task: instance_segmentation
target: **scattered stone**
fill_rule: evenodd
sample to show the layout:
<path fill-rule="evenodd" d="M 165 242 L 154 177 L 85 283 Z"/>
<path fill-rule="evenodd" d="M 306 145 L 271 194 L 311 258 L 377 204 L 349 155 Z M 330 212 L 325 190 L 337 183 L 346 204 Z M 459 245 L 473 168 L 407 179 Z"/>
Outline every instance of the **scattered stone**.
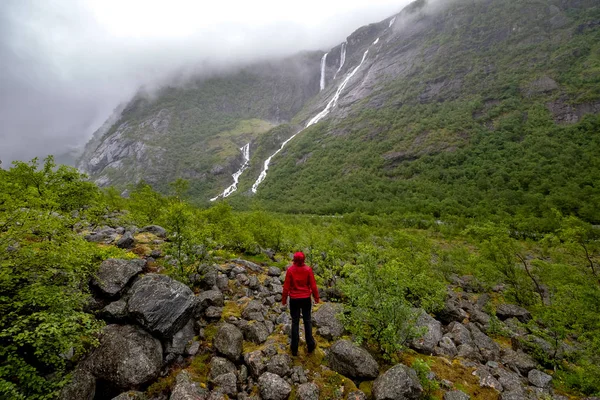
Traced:
<path fill-rule="evenodd" d="M 367 397 L 365 393 L 359 390 L 356 390 L 349 393 L 347 399 L 350 400 L 367 400 Z"/>
<path fill-rule="evenodd" d="M 430 316 L 423 310 L 419 310 L 419 316 L 414 326 L 418 329 L 424 329 L 425 331 L 420 337 L 416 338 L 410 342 L 410 347 L 420 352 L 427 354 L 433 354 L 435 348 L 443 337 L 441 323 Z"/>
<path fill-rule="evenodd" d="M 266 368 L 266 364 L 263 353 L 259 350 L 257 350 L 252 352 L 244 354 L 244 362 L 248 367 L 250 372 L 253 377 L 257 378 L 264 372 Z"/>
<path fill-rule="evenodd" d="M 195 296 L 189 287 L 165 275 L 147 274 L 136 281 L 130 291 L 130 297 L 128 303 L 129 314 L 141 325 L 149 331 L 165 338 L 169 338 L 182 329 L 192 315 L 195 304 Z"/>
<path fill-rule="evenodd" d="M 155 249 L 151 251 L 150 256 L 151 257 L 155 259 L 157 259 L 161 257 L 162 255 L 162 251 L 158 249 Z"/>
<path fill-rule="evenodd" d="M 265 372 L 259 377 L 258 381 L 261 397 L 264 400 L 283 400 L 287 399 L 292 390 L 291 386 L 283 379 L 279 376 L 275 374 L 269 372 Z"/>
<path fill-rule="evenodd" d="M 341 374 L 352 378 L 363 379 L 373 379 L 377 377 L 379 368 L 378 364 L 372 356 L 364 349 L 347 340 L 339 340 L 330 347 L 330 351 L 327 357 L 330 368 Z"/>
<path fill-rule="evenodd" d="M 316 384 L 311 382 L 309 383 L 305 383 L 298 386 L 296 394 L 299 400 L 319 400 L 319 390 Z M 350 396 L 347 398 L 352 399 Z"/>
<path fill-rule="evenodd" d="M 496 311 L 496 315 L 497 315 L 499 319 L 504 320 L 511 318 L 517 318 L 520 322 L 525 323 L 532 319 L 531 313 L 522 307 L 516 305 L 510 304 L 502 304 L 497 307 Z"/>
<path fill-rule="evenodd" d="M 463 392 L 459 390 L 453 390 L 455 391 L 451 391 L 444 393 L 443 400 L 469 400 L 470 396 Z"/>
<path fill-rule="evenodd" d="M 232 261 L 245 267 L 255 272 L 262 272 L 262 268 L 257 264 L 246 260 L 240 259 L 234 259 Z"/>
<path fill-rule="evenodd" d="M 179 331 L 172 337 L 171 341 L 166 344 L 165 349 L 165 353 L 186 354 L 186 348 L 193 339 L 195 335 L 194 328 L 194 324 L 192 320 L 189 320 L 187 324 Z"/>
<path fill-rule="evenodd" d="M 237 378 L 235 372 L 231 372 L 220 375 L 213 379 L 213 383 L 217 386 L 217 390 L 221 390 L 224 393 L 228 395 L 233 396 L 237 393 Z"/>
<path fill-rule="evenodd" d="M 243 339 L 242 333 L 236 326 L 226 323 L 225 323 L 220 326 L 214 339 L 214 346 L 218 352 L 234 362 L 239 359 L 242 353 Z"/>
<path fill-rule="evenodd" d="M 521 351 L 515 351 L 511 349 L 502 349 L 501 356 L 501 362 L 509 368 L 513 370 L 518 372 L 524 376 L 526 376 L 530 371 L 536 367 L 536 363 L 531 356 Z"/>
<path fill-rule="evenodd" d="M 528 374 L 528 381 L 533 385 L 539 388 L 548 388 L 553 377 L 545 373 L 536 369 L 532 369 Z"/>
<path fill-rule="evenodd" d="M 120 388 L 126 389 L 139 386 L 158 377 L 162 365 L 163 357 L 162 346 L 159 340 L 137 327 L 129 325 L 122 326 L 118 325 L 109 325 L 104 328 L 100 340 L 100 345 L 92 354 L 86 363 L 89 367 L 92 374 L 98 378 L 105 380 Z"/>
<path fill-rule="evenodd" d="M 489 387 L 501 392 L 503 391 L 503 388 L 499 381 L 493 376 L 487 368 L 483 367 L 480 367 L 473 371 L 473 375 L 479 377 L 480 381 L 479 383 L 481 387 Z"/>
<path fill-rule="evenodd" d="M 212 380 L 218 376 L 229 373 L 236 373 L 236 368 L 234 363 L 225 358 L 216 356 L 211 359 L 210 364 L 210 372 L 209 376 Z"/>
<path fill-rule="evenodd" d="M 306 374 L 305 373 L 304 369 L 300 366 L 293 366 L 291 372 L 291 378 L 293 383 L 298 384 L 303 384 L 307 382 Z"/>
<path fill-rule="evenodd" d="M 209 306 L 213 306 L 220 307 L 224 306 L 224 297 L 220 290 L 208 290 L 204 291 L 197 296 L 196 302 L 196 306 L 195 315 L 200 316 Z"/>
<path fill-rule="evenodd" d="M 204 313 L 205 318 L 209 319 L 210 320 L 218 320 L 221 318 L 223 311 L 223 307 L 221 307 L 209 306 Z"/>
<path fill-rule="evenodd" d="M 119 321 L 125 319 L 127 315 L 127 303 L 123 300 L 117 300 L 119 301 L 112 302 L 102 309 L 100 313 L 101 317 L 108 320 Z"/>
<path fill-rule="evenodd" d="M 320 334 L 327 339 L 331 340 L 335 340 L 342 336 L 344 332 L 344 327 L 338 317 L 343 311 L 343 305 L 336 303 L 330 303 L 328 302 L 321 305 L 312 315 L 312 321 L 315 326 L 319 328 L 319 334 Z"/>
<path fill-rule="evenodd" d="M 267 371 L 278 375 L 282 377 L 286 376 L 290 373 L 292 361 L 289 355 L 285 354 L 277 354 L 268 361 L 266 367 Z"/>
<path fill-rule="evenodd" d="M 128 249 L 134 246 L 135 240 L 131 232 L 125 232 L 122 236 L 116 243 L 117 247 L 124 249 Z"/>
<path fill-rule="evenodd" d="M 219 273 L 216 279 L 216 285 L 220 291 L 224 291 L 228 290 L 229 286 L 229 280 L 227 276 L 220 274 Z"/>
<path fill-rule="evenodd" d="M 450 291 L 448 293 L 448 297 L 445 301 L 444 306 L 437 314 L 436 312 L 436 318 L 440 321 L 445 324 L 449 324 L 453 322 L 460 322 L 464 320 L 467 316 L 466 312 L 460 308 L 460 302 L 457 296 L 454 292 Z"/>
<path fill-rule="evenodd" d="M 500 358 L 500 346 L 489 337 L 482 332 L 476 327 L 472 324 L 469 324 L 469 328 L 471 332 L 473 338 L 473 342 L 483 357 L 485 361 L 498 361 Z"/>
<path fill-rule="evenodd" d="M 472 344 L 463 344 L 459 346 L 458 345 L 457 351 L 458 349 L 458 357 L 479 361 L 483 361 L 483 359 L 477 348 Z"/>
<path fill-rule="evenodd" d="M 272 267 L 269 267 L 267 272 L 268 276 L 278 277 L 280 276 L 282 272 L 280 268 L 274 266 L 270 266 Z"/>
<path fill-rule="evenodd" d="M 166 238 L 167 234 L 166 230 L 163 228 L 157 225 L 148 225 L 150 226 L 143 227 L 140 231 L 140 233 L 148 232 L 153 234 L 160 238 Z"/>
<path fill-rule="evenodd" d="M 207 400 L 209 395 L 208 391 L 200 387 L 198 383 L 193 382 L 187 371 L 183 370 L 177 375 L 176 379 L 176 383 L 171 392 L 170 400 Z"/>
<path fill-rule="evenodd" d="M 269 332 L 266 326 L 263 322 L 252 321 L 247 324 L 242 326 L 241 328 L 245 339 L 254 343 L 259 344 L 264 343 L 267 339 L 269 335 Z"/>
<path fill-rule="evenodd" d="M 138 259 L 132 260 L 118 259 L 110 258 L 101 263 L 96 277 L 92 283 L 95 286 L 104 294 L 111 297 L 120 294 L 121 292 L 133 277 L 142 272 L 146 264 L 144 260 Z"/>
<path fill-rule="evenodd" d="M 373 385 L 373 394 L 375 400 L 404 400 L 419 399 L 423 391 L 416 373 L 413 369 L 401 364 L 397 364 L 376 379 Z"/>
<path fill-rule="evenodd" d="M 470 331 L 463 325 L 459 322 L 451 322 L 448 327 L 451 337 L 456 345 L 459 346 L 465 344 L 471 344 L 473 340 Z"/>
<path fill-rule="evenodd" d="M 241 317 L 248 320 L 264 321 L 264 314 L 265 310 L 263 305 L 260 301 L 256 300 L 251 300 L 246 306 L 242 312 Z"/>
<path fill-rule="evenodd" d="M 458 354 L 458 350 L 456 346 L 452 340 L 448 336 L 444 336 L 439 342 L 437 347 L 435 347 L 434 352 L 435 355 L 448 357 L 453 359 Z"/>
<path fill-rule="evenodd" d="M 196 340 L 192 340 L 192 342 L 190 342 L 186 349 L 186 355 L 190 356 L 194 356 L 199 352 L 200 348 L 200 342 Z"/>

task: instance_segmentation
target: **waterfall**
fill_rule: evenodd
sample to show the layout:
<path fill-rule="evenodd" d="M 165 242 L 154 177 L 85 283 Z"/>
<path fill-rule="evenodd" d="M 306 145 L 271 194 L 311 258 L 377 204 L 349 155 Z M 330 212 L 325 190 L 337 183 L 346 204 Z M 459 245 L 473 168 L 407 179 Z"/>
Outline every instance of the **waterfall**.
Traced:
<path fill-rule="evenodd" d="M 334 77 L 333 79 L 335 80 L 337 75 L 341 70 L 345 62 L 346 54 L 346 49 L 347 43 L 345 42 L 343 42 L 341 46 L 340 57 L 340 64 L 338 69 L 334 75 Z"/>
<path fill-rule="evenodd" d="M 325 87 L 325 77 L 326 61 L 328 53 L 325 53 L 322 58 L 321 63 L 321 68 L 320 87 L 320 91 L 322 91 Z"/>
<path fill-rule="evenodd" d="M 209 200 L 212 202 L 215 201 L 220 197 L 225 198 L 229 196 L 237 190 L 237 186 L 239 181 L 239 178 L 242 174 L 249 166 L 250 154 L 250 143 L 249 143 L 239 149 L 242 153 L 243 157 L 243 163 L 239 170 L 235 172 L 232 176 L 235 182 L 227 188 L 219 195 Z"/>
<path fill-rule="evenodd" d="M 395 16 L 390 20 L 389 27 L 387 28 L 391 28 L 393 24 L 394 24 L 396 20 L 396 16 Z"/>
<path fill-rule="evenodd" d="M 305 129 L 317 123 L 329 114 L 331 110 L 335 107 L 342 92 L 350 80 L 360 68 L 366 59 L 369 49 L 367 49 L 364 53 L 361 61 L 359 65 L 353 69 L 351 73 L 346 76 L 346 77 L 340 85 L 332 99 L 328 102 L 325 108 L 308 122 L 304 128 L 297 132 L 285 141 L 282 144 L 278 150 L 267 159 L 265 160 L 262 171 L 252 187 L 252 192 L 256 193 L 259 185 L 263 182 L 267 175 L 268 168 L 272 158 L 276 155 L 295 137 Z M 373 44 L 374 45 L 379 42 L 379 37 Z"/>

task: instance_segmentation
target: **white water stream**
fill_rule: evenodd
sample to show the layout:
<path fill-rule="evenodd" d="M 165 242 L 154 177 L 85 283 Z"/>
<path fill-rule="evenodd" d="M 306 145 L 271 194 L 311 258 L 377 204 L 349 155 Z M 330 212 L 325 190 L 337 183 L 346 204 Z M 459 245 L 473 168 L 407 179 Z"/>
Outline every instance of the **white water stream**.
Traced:
<path fill-rule="evenodd" d="M 308 122 L 305 127 L 283 142 L 279 149 L 267 159 L 264 161 L 263 168 L 258 178 L 252 186 L 252 192 L 256 193 L 259 185 L 263 182 L 267 175 L 268 168 L 272 158 L 276 155 L 295 137 L 305 129 L 317 123 L 327 116 L 336 105 L 342 91 L 343 91 L 350 80 L 357 72 L 363 64 L 370 49 L 367 49 L 364 53 L 360 64 L 352 70 L 350 74 L 347 75 L 338 88 L 332 99 L 327 104 L 325 108 Z M 380 41 L 378 37 L 373 44 L 374 45 Z M 322 69 L 324 64 L 322 60 Z"/>
<path fill-rule="evenodd" d="M 395 23 L 396 19 L 395 15 L 390 21 L 388 29 L 389 28 L 391 28 L 394 23 Z"/>
<path fill-rule="evenodd" d="M 320 86 L 320 91 L 322 91 L 325 87 L 325 82 L 326 84 L 325 77 L 326 61 L 328 53 L 325 53 L 322 58 L 321 63 L 321 67 Z"/>
<path fill-rule="evenodd" d="M 334 80 L 336 79 L 337 75 L 341 70 L 343 66 L 345 63 L 346 53 L 346 49 L 347 43 L 345 42 L 343 42 L 341 46 L 340 57 L 340 64 L 338 69 L 334 75 Z"/>
<path fill-rule="evenodd" d="M 239 179 L 243 172 L 247 169 L 249 165 L 250 155 L 250 142 L 240 149 L 243 155 L 243 163 L 239 170 L 235 172 L 232 176 L 235 182 L 227 188 L 219 195 L 209 200 L 212 202 L 215 201 L 220 197 L 225 198 L 229 196 L 237 190 L 237 186 L 239 182 Z"/>

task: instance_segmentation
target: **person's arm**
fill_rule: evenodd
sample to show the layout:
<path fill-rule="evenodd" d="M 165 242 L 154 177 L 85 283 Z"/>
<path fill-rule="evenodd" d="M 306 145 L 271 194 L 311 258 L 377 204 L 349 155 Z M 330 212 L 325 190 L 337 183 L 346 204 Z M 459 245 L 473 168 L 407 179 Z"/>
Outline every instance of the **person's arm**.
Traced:
<path fill-rule="evenodd" d="M 319 292 L 317 287 L 316 282 L 312 268 L 310 268 L 309 276 L 311 291 L 315 301 L 315 303 L 319 303 L 320 301 L 319 296 Z"/>
<path fill-rule="evenodd" d="M 289 267 L 286 273 L 285 280 L 284 282 L 282 296 L 281 304 L 285 306 L 287 302 L 288 295 L 289 295 L 291 280 L 291 273 L 287 273 L 289 272 Z"/>

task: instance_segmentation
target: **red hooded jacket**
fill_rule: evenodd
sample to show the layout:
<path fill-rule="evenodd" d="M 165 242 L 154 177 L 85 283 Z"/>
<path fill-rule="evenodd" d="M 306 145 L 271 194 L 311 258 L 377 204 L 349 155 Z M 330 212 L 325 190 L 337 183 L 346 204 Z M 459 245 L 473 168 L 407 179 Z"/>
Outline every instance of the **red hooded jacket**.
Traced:
<path fill-rule="evenodd" d="M 293 299 L 310 298 L 312 293 L 316 303 L 319 303 L 319 294 L 312 268 L 304 264 L 305 255 L 301 252 L 297 252 L 294 256 L 293 264 L 287 270 L 283 288 L 282 299 L 282 304 L 286 305 L 288 296 Z"/>

